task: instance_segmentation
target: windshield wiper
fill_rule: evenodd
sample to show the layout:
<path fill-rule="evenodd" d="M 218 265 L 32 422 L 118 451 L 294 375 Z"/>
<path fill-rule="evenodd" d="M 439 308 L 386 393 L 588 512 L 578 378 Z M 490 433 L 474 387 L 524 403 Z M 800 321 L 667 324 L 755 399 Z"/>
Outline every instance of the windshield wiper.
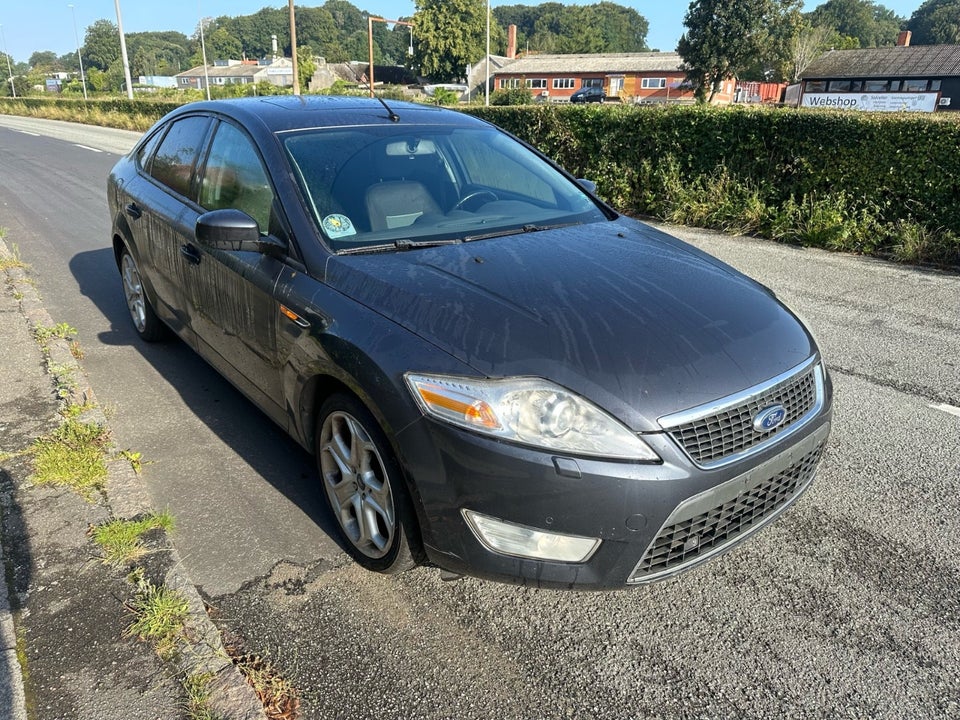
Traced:
<path fill-rule="evenodd" d="M 518 228 L 496 231 L 488 233 L 468 236 L 464 238 L 464 242 L 469 242 L 507 236 L 555 229 L 580 224 L 576 222 L 560 223 L 550 225 L 544 225 L 528 224 Z"/>
<path fill-rule="evenodd" d="M 336 252 L 340 255 L 346 255 L 383 252 L 396 251 L 403 251 L 415 249 L 459 244 L 463 241 L 457 238 L 452 239 L 422 240 L 401 239 L 388 243 L 342 249 Z"/>

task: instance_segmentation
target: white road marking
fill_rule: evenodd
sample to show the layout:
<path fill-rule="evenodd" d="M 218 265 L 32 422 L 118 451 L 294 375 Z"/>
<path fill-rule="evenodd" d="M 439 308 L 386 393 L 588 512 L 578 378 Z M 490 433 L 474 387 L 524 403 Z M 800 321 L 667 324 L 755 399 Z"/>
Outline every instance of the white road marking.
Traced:
<path fill-rule="evenodd" d="M 24 130 L 15 130 L 18 132 L 31 136 L 35 137 L 39 137 L 42 136 L 38 133 L 36 133 Z"/>
<path fill-rule="evenodd" d="M 104 152 L 99 149 L 80 144 L 75 144 L 75 146 L 84 149 L 94 152 L 99 153 Z"/>
<path fill-rule="evenodd" d="M 960 408 L 947 404 L 931 404 L 929 407 L 955 416 L 960 417 Z"/>

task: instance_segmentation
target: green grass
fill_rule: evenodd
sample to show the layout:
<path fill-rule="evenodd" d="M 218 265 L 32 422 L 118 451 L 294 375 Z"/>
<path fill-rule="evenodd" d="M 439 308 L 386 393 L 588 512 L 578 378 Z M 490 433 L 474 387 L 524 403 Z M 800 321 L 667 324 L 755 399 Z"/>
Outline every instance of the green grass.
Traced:
<path fill-rule="evenodd" d="M 28 266 L 20 259 L 19 247 L 15 244 L 8 249 L 8 253 L 4 253 L 0 258 L 0 270 L 5 270 L 15 268 L 25 268 Z M 6 228 L 0 227 L 0 240 L 4 239 L 7 233 Z"/>
<path fill-rule="evenodd" d="M 143 577 L 141 572 L 136 572 L 135 579 L 137 588 L 135 598 L 127 603 L 127 608 L 136 616 L 126 630 L 127 636 L 135 636 L 146 642 L 150 643 L 160 658 L 164 660 L 170 660 L 176 652 L 178 641 L 182 635 L 189 608 L 187 600 L 178 592 L 162 585 L 158 586 Z"/>
<path fill-rule="evenodd" d="M 79 332 L 67 323 L 62 322 L 50 327 L 42 326 L 37 326 L 34 330 L 34 334 L 38 342 L 45 345 L 50 339 L 55 338 L 70 340 Z"/>
<path fill-rule="evenodd" d="M 117 519 L 92 528 L 91 536 L 104 553 L 104 563 L 121 567 L 147 553 L 142 541 L 142 536 L 151 531 L 161 529 L 170 533 L 174 526 L 173 516 L 167 511 L 155 513 L 136 520 Z"/>
<path fill-rule="evenodd" d="M 86 498 L 91 498 L 95 492 L 102 492 L 107 474 L 105 456 L 110 444 L 109 431 L 99 424 L 82 422 L 75 418 L 69 418 L 52 433 L 34 441 L 30 450 L 33 456 L 34 472 L 31 478 L 34 483 L 67 486 Z"/>
<path fill-rule="evenodd" d="M 186 709 L 189 720 L 218 720 L 212 711 L 209 706 L 209 684 L 213 677 L 213 673 L 201 673 L 187 676 L 182 685 L 187 697 L 187 705 Z"/>

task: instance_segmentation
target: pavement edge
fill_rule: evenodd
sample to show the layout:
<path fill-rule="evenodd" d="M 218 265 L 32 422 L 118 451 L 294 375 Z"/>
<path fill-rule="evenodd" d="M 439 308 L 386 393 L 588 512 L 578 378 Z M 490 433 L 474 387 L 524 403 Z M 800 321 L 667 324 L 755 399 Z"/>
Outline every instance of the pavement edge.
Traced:
<path fill-rule="evenodd" d="M 204 602 L 186 571 L 176 547 L 167 539 L 171 567 L 165 577 L 166 584 L 183 595 L 190 606 L 185 635 L 188 639 L 182 644 L 174 664 L 180 674 L 208 673 L 212 678 L 208 685 L 210 710 L 217 716 L 233 720 L 266 720 L 266 713 L 254 690 L 246 681 L 225 650 L 219 631 L 207 615 Z M 50 352 L 46 365 L 48 375 L 66 403 L 89 407 L 82 418 L 109 428 L 109 424 L 102 408 L 98 405 L 87 375 L 65 339 L 52 337 L 46 342 Z M 129 462 L 107 462 L 106 499 L 113 519 L 131 519 L 154 510 L 141 478 Z M 0 583 L 0 662 L 6 663 L 13 681 L 10 702 L 11 720 L 27 719 L 21 670 L 16 653 L 16 635 L 8 598 L 7 584 L 3 579 Z M 55 324 L 42 302 L 39 292 L 22 267 L 7 267 L 5 271 L 8 288 L 19 295 L 20 309 L 33 335 L 38 328 L 52 328 Z M 0 236 L 0 260 L 16 259 Z M 2 545 L 0 546 L 0 569 L 3 565 Z"/>

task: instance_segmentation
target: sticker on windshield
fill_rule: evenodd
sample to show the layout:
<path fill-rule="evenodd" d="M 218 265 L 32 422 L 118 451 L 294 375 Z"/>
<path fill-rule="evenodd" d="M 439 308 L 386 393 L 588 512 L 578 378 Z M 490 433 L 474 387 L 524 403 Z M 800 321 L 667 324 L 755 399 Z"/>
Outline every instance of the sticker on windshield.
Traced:
<path fill-rule="evenodd" d="M 355 235 L 356 230 L 351 221 L 347 216 L 340 214 L 330 214 L 322 220 L 322 228 L 331 239 L 335 239 Z"/>

